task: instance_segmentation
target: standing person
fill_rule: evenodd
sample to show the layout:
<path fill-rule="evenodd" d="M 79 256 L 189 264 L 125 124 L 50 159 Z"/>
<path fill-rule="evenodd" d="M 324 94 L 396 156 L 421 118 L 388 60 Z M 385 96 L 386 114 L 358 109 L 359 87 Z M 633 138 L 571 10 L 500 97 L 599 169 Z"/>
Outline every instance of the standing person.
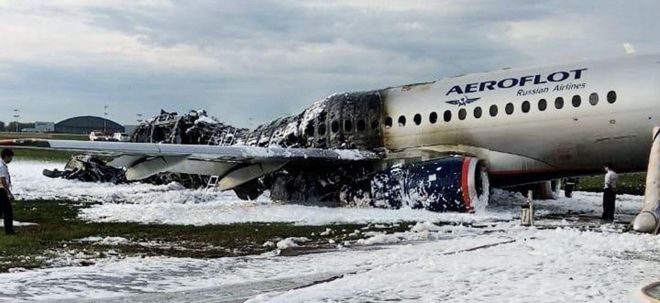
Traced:
<path fill-rule="evenodd" d="M 612 165 L 608 163 L 604 167 L 605 171 L 606 171 L 604 183 L 603 207 L 603 211 L 602 220 L 614 221 L 615 202 L 616 196 L 616 191 L 618 176 L 614 170 Z"/>
<path fill-rule="evenodd" d="M 8 169 L 7 164 L 13 160 L 14 152 L 10 149 L 3 149 L 0 153 L 0 211 L 4 217 L 4 230 L 6 235 L 14 234 L 15 232 L 13 228 L 13 217 L 12 202 L 14 201 L 14 197 L 11 191 L 11 178 Z"/>
<path fill-rule="evenodd" d="M 578 179 L 573 177 L 569 178 L 568 177 L 565 181 L 564 186 L 565 197 L 570 198 L 572 197 L 572 193 L 574 190 L 578 182 Z"/>

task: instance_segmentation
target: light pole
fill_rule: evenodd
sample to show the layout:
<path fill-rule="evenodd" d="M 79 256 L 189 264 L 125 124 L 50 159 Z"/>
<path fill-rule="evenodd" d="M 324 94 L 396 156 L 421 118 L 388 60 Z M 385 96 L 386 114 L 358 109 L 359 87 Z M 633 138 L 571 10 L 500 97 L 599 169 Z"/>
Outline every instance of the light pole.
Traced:
<path fill-rule="evenodd" d="M 104 126 L 104 132 L 103 130 L 104 135 L 107 135 L 107 120 L 108 110 L 109 106 L 108 105 L 104 105 L 104 118 L 103 122 Z"/>
<path fill-rule="evenodd" d="M 19 109 L 13 109 L 14 114 L 13 115 L 14 119 L 15 117 L 16 125 L 16 132 L 20 131 L 19 130 L 19 124 L 18 120 L 20 116 L 19 111 Z"/>

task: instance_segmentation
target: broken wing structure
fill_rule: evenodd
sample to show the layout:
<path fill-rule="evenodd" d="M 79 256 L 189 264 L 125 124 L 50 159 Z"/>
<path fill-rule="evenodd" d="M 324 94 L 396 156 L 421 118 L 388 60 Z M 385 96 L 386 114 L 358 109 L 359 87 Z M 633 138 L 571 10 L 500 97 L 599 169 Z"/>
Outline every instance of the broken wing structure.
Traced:
<path fill-rule="evenodd" d="M 0 145 L 33 148 L 48 149 L 99 154 L 115 158 L 108 165 L 126 169 L 126 177 L 128 181 L 145 179 L 162 172 L 168 172 L 216 176 L 220 178 L 219 184 L 222 190 L 232 189 L 280 168 L 289 163 L 299 163 L 303 165 L 307 162 L 360 162 L 379 159 L 378 155 L 369 151 L 347 150 L 332 150 L 312 148 L 304 149 L 292 148 L 236 146 L 216 146 L 148 143 L 129 143 L 63 140 L 21 140 L 1 141 Z"/>

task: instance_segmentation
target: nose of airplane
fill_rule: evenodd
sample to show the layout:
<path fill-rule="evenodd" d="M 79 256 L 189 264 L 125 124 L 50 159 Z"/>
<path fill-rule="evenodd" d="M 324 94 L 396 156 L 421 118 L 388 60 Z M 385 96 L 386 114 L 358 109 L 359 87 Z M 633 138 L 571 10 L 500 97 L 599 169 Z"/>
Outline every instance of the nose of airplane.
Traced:
<path fill-rule="evenodd" d="M 652 212 L 646 211 L 639 214 L 635 219 L 633 223 L 633 230 L 640 232 L 651 233 L 655 232 L 656 229 L 660 223 L 660 219 L 655 216 Z"/>

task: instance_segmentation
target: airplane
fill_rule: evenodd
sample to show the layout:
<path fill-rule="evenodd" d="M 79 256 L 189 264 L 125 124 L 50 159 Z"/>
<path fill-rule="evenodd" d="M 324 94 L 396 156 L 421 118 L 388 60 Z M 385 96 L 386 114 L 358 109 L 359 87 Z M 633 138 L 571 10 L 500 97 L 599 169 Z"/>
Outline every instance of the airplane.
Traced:
<path fill-rule="evenodd" d="M 436 211 L 473 212 L 487 201 L 490 187 L 507 188 L 528 184 L 538 184 L 547 189 L 551 181 L 560 178 L 602 173 L 604 163 L 610 163 L 619 173 L 645 171 L 652 142 L 651 130 L 660 124 L 660 54 L 632 55 L 623 57 L 585 61 L 535 68 L 507 69 L 443 78 L 439 80 L 369 91 L 335 94 L 318 101 L 298 115 L 284 118 L 262 125 L 250 133 L 239 145 L 223 146 L 23 139 L 0 141 L 1 146 L 75 151 L 102 154 L 115 158 L 108 164 L 126 169 L 127 180 L 140 180 L 162 172 L 169 172 L 216 176 L 219 190 L 234 190 L 241 199 L 254 199 L 268 189 L 275 200 L 325 199 L 350 204 L 397 208 L 406 205 Z M 656 225 L 660 225 L 660 205 L 655 214 Z"/>

